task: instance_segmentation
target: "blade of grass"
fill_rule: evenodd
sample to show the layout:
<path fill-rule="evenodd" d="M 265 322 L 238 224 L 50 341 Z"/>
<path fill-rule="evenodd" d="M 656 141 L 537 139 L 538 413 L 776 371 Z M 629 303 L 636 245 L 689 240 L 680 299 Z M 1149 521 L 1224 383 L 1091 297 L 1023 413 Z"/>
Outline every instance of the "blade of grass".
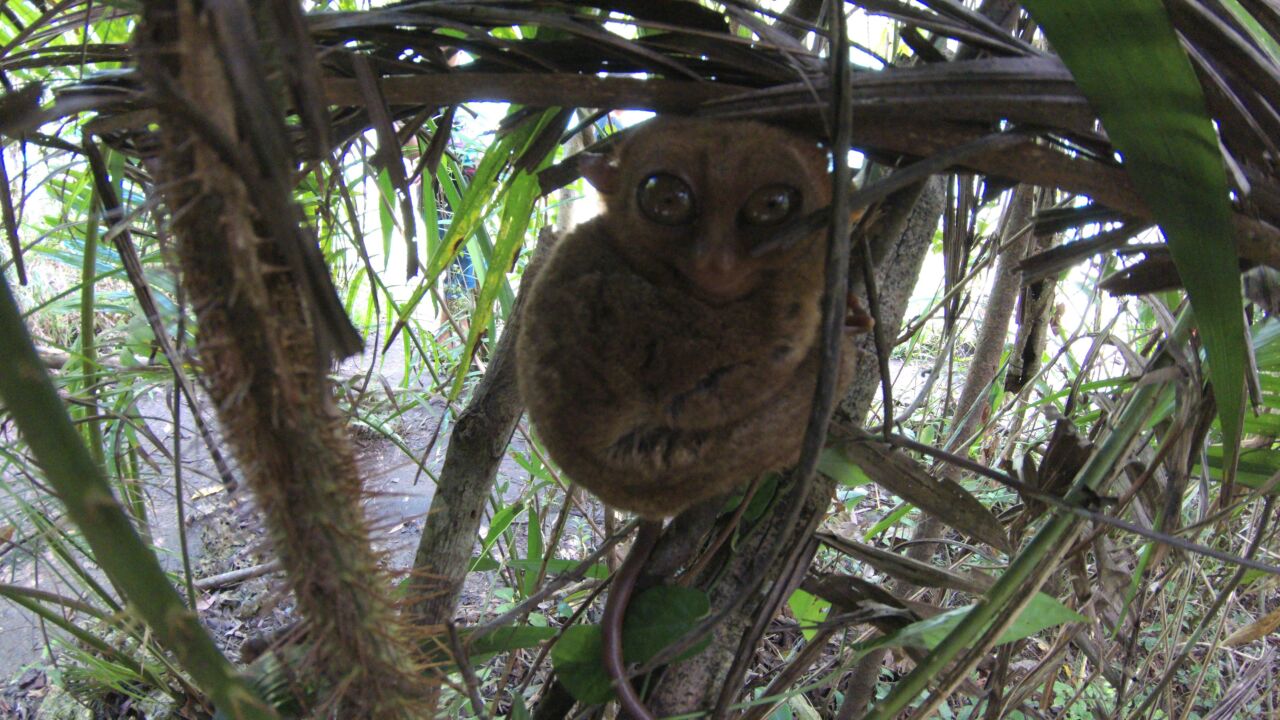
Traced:
<path fill-rule="evenodd" d="M 506 268 L 510 267 L 523 242 L 530 221 L 534 203 L 539 195 L 536 173 L 522 172 L 512 183 L 506 195 L 500 231 L 492 252 L 491 260 L 486 270 L 470 323 L 468 338 L 460 362 L 460 367 L 465 368 L 469 366 L 482 335 L 489 327 L 495 300 L 506 283 Z M 450 401 L 454 400 L 461 391 L 467 376 L 466 372 L 457 372 L 450 393 Z"/>

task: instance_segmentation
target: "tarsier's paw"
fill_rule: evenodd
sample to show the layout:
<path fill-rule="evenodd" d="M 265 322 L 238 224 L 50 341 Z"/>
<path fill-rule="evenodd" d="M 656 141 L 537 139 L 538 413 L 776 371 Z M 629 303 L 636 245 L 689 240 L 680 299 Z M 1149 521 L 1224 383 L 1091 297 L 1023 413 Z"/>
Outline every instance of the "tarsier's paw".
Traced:
<path fill-rule="evenodd" d="M 847 310 L 844 325 L 846 331 L 855 334 L 861 334 L 871 331 L 875 323 L 874 319 L 862 306 L 856 295 L 850 291 L 847 296 Z"/>
<path fill-rule="evenodd" d="M 633 430 L 615 441 L 606 451 L 606 462 L 612 466 L 646 475 L 660 474 L 698 462 L 705 442 L 705 433 L 679 430 L 668 427 L 641 427 Z"/>

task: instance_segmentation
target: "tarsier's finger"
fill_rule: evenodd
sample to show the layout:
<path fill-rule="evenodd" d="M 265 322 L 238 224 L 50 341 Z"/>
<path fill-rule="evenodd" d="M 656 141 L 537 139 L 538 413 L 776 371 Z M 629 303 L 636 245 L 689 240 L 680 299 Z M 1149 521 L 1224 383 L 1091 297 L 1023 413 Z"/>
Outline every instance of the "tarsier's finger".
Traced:
<path fill-rule="evenodd" d="M 846 330 L 858 334 L 869 332 L 874 328 L 875 322 L 873 317 L 862 306 L 858 298 L 853 292 L 847 294 L 847 310 L 844 325 Z"/>

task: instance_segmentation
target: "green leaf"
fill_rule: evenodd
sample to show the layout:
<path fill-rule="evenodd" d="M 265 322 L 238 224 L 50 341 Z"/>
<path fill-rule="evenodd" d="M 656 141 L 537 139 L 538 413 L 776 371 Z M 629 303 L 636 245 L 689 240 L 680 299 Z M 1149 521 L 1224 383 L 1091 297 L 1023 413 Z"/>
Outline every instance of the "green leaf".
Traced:
<path fill-rule="evenodd" d="M 536 174 L 522 172 L 509 184 L 503 209 L 501 227 L 477 297 L 464 350 L 460 359 L 460 368 L 469 366 L 482 334 L 488 330 L 493 316 L 493 305 L 500 291 L 506 283 L 506 269 L 512 265 L 522 245 L 533 211 L 533 206 L 540 192 Z M 457 372 L 450 394 L 451 400 L 457 397 L 467 377 L 466 372 Z"/>
<path fill-rule="evenodd" d="M 511 720 L 530 720 L 532 716 L 521 695 L 517 694 L 513 696 L 511 712 L 509 716 Z"/>
<path fill-rule="evenodd" d="M 623 642 L 624 658 L 630 663 L 644 663 L 693 628 L 697 622 L 709 615 L 710 605 L 707 594 L 697 589 L 679 586 L 658 586 L 649 589 L 633 598 L 628 609 L 623 628 Z M 677 658 L 683 659 L 698 653 L 702 648 L 696 647 Z"/>
<path fill-rule="evenodd" d="M 932 650 L 970 613 L 975 606 L 971 606 L 955 609 L 924 620 L 918 621 L 860 647 L 864 651 L 880 648 L 912 646 Z M 1043 593 L 1037 593 L 1019 615 L 1012 625 L 999 637 L 998 644 L 1004 644 L 1028 637 L 1047 628 L 1070 622 L 1087 622 L 1086 618 L 1067 607 L 1054 598 Z"/>
<path fill-rule="evenodd" d="M 485 572 L 497 570 L 502 566 L 494 559 L 487 555 L 474 557 L 469 567 L 469 572 Z"/>
<path fill-rule="evenodd" d="M 1257 20 L 1250 12 L 1240 5 L 1239 0 L 1225 0 L 1222 4 L 1245 28 L 1254 41 L 1268 53 L 1275 60 L 1280 60 L 1280 45 Z"/>
<path fill-rule="evenodd" d="M 377 174 L 375 186 L 377 190 L 377 204 L 382 232 L 382 247 L 383 269 L 385 272 L 387 260 L 390 256 L 393 237 L 399 223 L 394 212 L 396 193 L 388 173 L 384 170 Z"/>
<path fill-rule="evenodd" d="M 541 559 L 544 554 L 544 549 L 541 528 L 541 520 L 534 506 L 530 505 L 527 512 L 527 521 L 528 525 L 527 538 L 527 555 L 529 559 Z"/>
<path fill-rule="evenodd" d="M 742 521 L 744 525 L 750 525 L 760 518 L 772 503 L 777 493 L 777 487 L 780 476 L 776 473 L 769 473 L 760 483 L 747 508 L 743 512 Z M 728 497 L 721 513 L 733 513 L 746 498 L 747 487 L 743 486 L 740 491 L 736 492 Z M 736 533 L 733 538 L 735 543 L 738 536 Z"/>
<path fill-rule="evenodd" d="M 530 505 L 527 511 L 527 558 L 540 564 L 544 553 L 540 519 L 534 506 Z M 536 591 L 538 567 L 534 566 L 524 572 L 523 583 L 523 592 L 527 596 Z"/>
<path fill-rule="evenodd" d="M 1239 445 L 1244 404 L 1243 390 L 1245 337 L 1237 255 L 1234 244 L 1224 163 L 1200 85 L 1160 0 L 1027 0 L 1024 4 L 1058 52 L 1097 111 L 1131 178 L 1162 228 L 1191 303 L 1209 360 L 1209 371 L 1230 460 L 1234 460 Z"/>
<path fill-rule="evenodd" d="M 487 557 L 489 551 L 503 532 L 505 532 L 524 507 L 522 502 L 517 502 L 511 505 L 503 507 L 495 513 L 488 532 L 482 541 L 482 550 L 476 562 L 478 563 L 481 558 Z M 469 572 L 477 570 L 474 562 Z"/>
<path fill-rule="evenodd" d="M 551 651 L 552 662 L 557 676 L 576 700 L 587 705 L 601 704 L 612 699 L 613 695 L 609 678 L 602 663 L 603 651 L 601 631 L 598 625 L 568 627 Z"/>
<path fill-rule="evenodd" d="M 566 572 L 576 567 L 581 562 L 578 560 L 552 558 L 547 561 L 547 574 L 554 575 Z M 536 573 L 541 566 L 542 560 L 535 558 L 509 560 L 507 564 L 512 567 L 530 573 Z M 603 579 L 608 577 L 609 571 L 608 567 L 602 563 L 596 563 L 589 568 L 584 576 L 593 579 Z"/>
<path fill-rule="evenodd" d="M 513 131 L 500 136 L 484 152 L 481 160 L 460 198 L 453 177 L 462 175 L 462 168 L 454 166 L 455 174 L 449 172 L 448 163 L 442 162 L 437 171 L 438 180 L 454 211 L 444 238 L 432 247 L 423 277 L 409 298 L 399 310 L 399 318 L 403 321 L 408 319 L 436 282 L 439 276 L 467 242 L 482 229 L 486 216 L 500 204 L 513 183 L 500 181 L 501 174 L 538 134 L 541 128 L 559 112 L 552 107 L 535 121 L 526 122 Z M 513 105 L 509 113 L 519 112 L 519 108 Z M 487 324 L 482 323 L 478 325 L 482 330 Z"/>
<path fill-rule="evenodd" d="M 503 566 L 495 559 L 487 555 L 481 555 L 472 559 L 470 566 L 470 572 L 484 572 L 497 570 Z M 547 575 L 557 575 L 568 571 L 576 567 L 581 561 L 568 559 L 552 558 L 547 561 Z M 534 558 L 526 559 L 513 558 L 507 561 L 506 565 L 522 571 L 536 573 L 541 566 L 542 560 Z M 610 572 L 607 566 L 602 563 L 596 563 L 587 570 L 583 577 L 600 580 L 607 578 Z"/>
<path fill-rule="evenodd" d="M 786 707 L 791 710 L 796 720 L 821 720 L 821 716 L 804 695 L 793 695 L 787 699 Z"/>
<path fill-rule="evenodd" d="M 835 448 L 825 448 L 820 455 L 817 470 L 847 487 L 853 488 L 870 483 L 871 480 L 860 467 L 853 463 Z"/>
<path fill-rule="evenodd" d="M 1235 478 L 1237 483 L 1256 490 L 1265 486 L 1276 472 L 1280 472 L 1280 451 L 1268 448 L 1253 448 L 1239 452 Z M 1215 444 L 1206 449 L 1206 453 L 1211 478 L 1222 480 L 1223 456 L 1223 447 Z M 1200 464 L 1196 463 L 1192 471 L 1200 473 Z M 1280 488 L 1273 488 L 1270 494 L 1275 494 Z"/>
<path fill-rule="evenodd" d="M 1266 318 L 1252 327 L 1251 332 L 1254 345 L 1255 359 L 1260 371 L 1280 372 L 1280 321 L 1275 318 Z"/>
<path fill-rule="evenodd" d="M 557 629 L 549 627 L 536 627 L 524 625 L 514 625 L 497 629 L 478 639 L 470 647 L 470 658 L 475 664 L 484 656 L 488 656 L 499 652 L 535 647 L 556 635 Z"/>
<path fill-rule="evenodd" d="M 869 540 L 886 531 L 895 525 L 907 515 L 915 507 L 907 503 L 902 503 L 885 515 L 886 516 L 876 523 L 865 532 L 863 538 Z"/>
<path fill-rule="evenodd" d="M 468 644 L 468 638 L 476 631 L 473 627 L 459 630 L 460 638 L 467 650 L 467 658 L 471 666 L 477 666 L 492 658 L 497 653 L 520 649 L 533 648 L 554 637 L 558 631 L 554 628 L 534 626 L 523 624 L 501 627 Z M 453 653 L 445 646 L 448 644 L 434 640 L 424 645 L 424 650 L 427 654 L 426 661 L 433 664 L 454 664 Z"/>
<path fill-rule="evenodd" d="M 807 641 L 811 641 L 817 632 L 816 626 L 825 621 L 831 608 L 831 603 L 825 600 L 800 589 L 796 589 L 788 600 L 788 606 L 796 620 L 800 624 L 802 633 Z"/>
<path fill-rule="evenodd" d="M 709 600 L 704 592 L 690 588 L 659 585 L 633 598 L 627 612 L 623 629 L 623 653 L 627 663 L 644 663 L 692 629 L 698 621 L 709 613 Z M 552 649 L 552 661 L 557 675 L 575 699 L 584 704 L 601 704 L 613 698 L 611 682 L 602 662 L 603 649 L 600 625 L 569 627 Z M 700 652 L 705 646 L 705 641 L 676 658 L 685 659 Z"/>

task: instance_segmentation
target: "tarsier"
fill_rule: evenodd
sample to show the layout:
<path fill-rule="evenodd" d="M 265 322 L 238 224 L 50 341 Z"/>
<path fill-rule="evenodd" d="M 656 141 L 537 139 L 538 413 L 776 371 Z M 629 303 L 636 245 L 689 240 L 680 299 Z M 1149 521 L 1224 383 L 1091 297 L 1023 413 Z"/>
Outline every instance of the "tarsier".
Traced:
<path fill-rule="evenodd" d="M 761 123 L 655 119 L 623 139 L 612 160 L 598 158 L 584 164 L 584 174 L 605 200 L 605 212 L 562 238 L 533 282 L 518 341 L 518 381 L 530 417 L 549 453 L 569 477 L 612 506 L 657 522 L 700 502 L 721 496 L 763 472 L 783 468 L 797 460 L 816 386 L 827 230 L 787 234 L 799 220 L 830 204 L 829 156 L 817 143 Z M 639 540 L 610 592 L 605 628 L 607 664 L 617 680 L 622 672 L 617 622 L 640 565 Z M 839 386 L 846 386 L 857 364 L 848 332 L 842 350 Z M 648 716 L 626 681 L 614 683 L 631 715 Z M 870 319 L 852 302 L 852 325 L 865 331 Z M 660 524 L 648 522 L 650 546 Z"/>

